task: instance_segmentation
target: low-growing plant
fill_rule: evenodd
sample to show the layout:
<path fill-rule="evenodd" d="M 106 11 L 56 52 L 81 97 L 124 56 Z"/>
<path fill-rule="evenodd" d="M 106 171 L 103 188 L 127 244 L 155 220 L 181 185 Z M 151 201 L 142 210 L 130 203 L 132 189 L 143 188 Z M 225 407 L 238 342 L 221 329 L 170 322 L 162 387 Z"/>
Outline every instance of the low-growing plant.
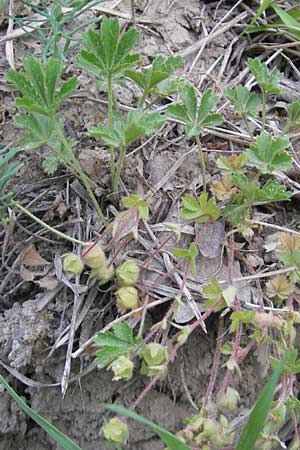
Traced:
<path fill-rule="evenodd" d="M 165 224 L 179 242 L 184 224 L 194 227 L 195 235 L 185 246 L 166 250 L 166 241 L 149 249 L 149 255 L 145 261 L 124 258 L 120 255 L 131 239 L 140 240 L 139 225 L 149 220 L 149 208 L 145 200 L 134 193 L 120 199 L 125 210 L 118 211 L 112 223 L 108 224 L 93 191 L 94 184 L 85 173 L 75 156 L 76 142 L 66 137 L 63 118 L 59 112 L 61 105 L 79 87 L 76 76 L 65 81 L 62 60 L 53 57 L 42 63 L 36 58 L 24 59 L 24 72 L 8 71 L 7 78 L 23 95 L 16 100 L 16 106 L 23 111 L 16 118 L 16 125 L 24 131 L 19 146 L 34 149 L 46 144 L 53 152 L 43 165 L 50 174 L 61 164 L 82 180 L 100 218 L 107 227 L 95 242 L 81 242 L 54 230 L 32 214 L 16 201 L 10 185 L 20 166 L 10 161 L 17 156 L 18 149 L 4 149 L 0 165 L 0 197 L 2 214 L 13 205 L 53 232 L 82 246 L 81 256 L 71 253 L 63 254 L 63 268 L 68 277 L 79 276 L 89 269 L 89 280 L 96 277 L 98 286 L 110 282 L 115 295 L 114 307 L 120 316 L 109 327 L 97 334 L 93 341 L 96 351 L 95 363 L 112 371 L 114 380 L 130 380 L 137 369 L 149 378 L 147 385 L 131 407 L 135 409 L 155 383 L 165 378 L 170 363 L 174 362 L 178 351 L 187 341 L 193 331 L 201 325 L 205 330 L 205 320 L 214 313 L 226 315 L 229 322 L 225 344 L 218 344 L 206 396 L 199 402 L 199 413 L 189 418 L 178 438 L 151 424 L 171 450 L 194 448 L 208 450 L 233 445 L 237 437 L 230 425 L 228 411 L 235 412 L 240 395 L 231 385 L 233 375 L 241 376 L 241 363 L 252 348 L 267 344 L 271 346 L 273 376 L 263 392 L 238 443 L 238 450 L 251 450 L 257 441 L 262 450 L 268 450 L 279 440 L 278 432 L 289 415 L 294 422 L 299 415 L 300 407 L 293 391 L 294 377 L 300 370 L 300 361 L 294 345 L 300 316 L 293 306 L 296 284 L 300 278 L 300 242 L 298 236 L 282 233 L 276 248 L 280 269 L 269 273 L 258 305 L 243 305 L 232 275 L 236 234 L 249 241 L 255 232 L 254 209 L 260 205 L 291 200 L 293 193 L 276 179 L 278 173 L 288 171 L 293 163 L 287 131 L 300 123 L 300 103 L 294 101 L 288 108 L 287 123 L 282 133 L 275 134 L 267 122 L 267 103 L 269 96 L 279 94 L 282 75 L 276 68 L 270 69 L 257 59 L 249 59 L 246 64 L 254 76 L 262 98 L 252 89 L 241 86 L 225 90 L 224 94 L 234 111 L 246 124 L 249 144 L 239 154 L 217 158 L 215 168 L 219 173 L 210 184 L 207 180 L 206 166 L 201 140 L 205 128 L 222 124 L 224 118 L 214 111 L 219 98 L 210 90 L 202 92 L 199 100 L 196 88 L 173 76 L 183 61 L 178 57 L 157 57 L 150 66 L 140 68 L 141 56 L 132 52 L 139 39 L 139 32 L 134 27 L 122 33 L 118 19 L 103 19 L 100 32 L 89 30 L 83 36 L 84 46 L 77 59 L 78 66 L 97 79 L 99 89 L 107 91 L 108 116 L 106 121 L 88 129 L 88 135 L 101 140 L 109 149 L 112 192 L 118 193 L 128 147 L 139 140 L 154 134 L 170 119 L 184 125 L 186 137 L 195 141 L 198 149 L 203 183 L 201 191 L 183 194 L 180 210 L 181 224 Z M 222 252 L 227 251 L 228 279 L 225 285 L 214 275 L 202 287 L 203 311 L 193 310 L 196 318 L 186 326 L 176 323 L 176 312 L 185 295 L 190 275 L 197 276 L 200 246 L 205 230 L 222 219 L 228 228 Z M 171 305 L 162 318 L 144 334 L 144 316 L 137 336 L 125 319 L 132 316 L 139 320 L 146 310 L 145 297 L 151 289 L 143 277 L 143 271 L 158 252 L 166 252 L 174 264 L 169 272 L 160 274 L 152 285 L 153 290 L 165 279 L 182 267 L 183 273 L 178 290 L 171 299 Z M 125 114 L 120 111 L 114 89 L 116 83 L 134 82 L 139 90 L 136 108 Z M 119 450 L 127 434 L 127 425 L 118 418 L 114 418 L 102 427 L 102 434 Z M 161 98 L 170 103 L 173 93 L 178 93 L 182 103 L 169 104 L 165 115 L 152 109 Z M 224 374 L 219 390 L 214 392 L 222 354 Z M 276 308 L 264 309 L 263 294 L 273 304 L 282 307 L 282 314 L 277 314 Z M 276 401 L 272 404 L 275 389 L 282 371 L 284 381 Z M 221 343 L 224 335 L 223 330 L 218 337 Z M 267 7 L 265 1 L 260 10 Z"/>
<path fill-rule="evenodd" d="M 28 0 L 22 0 L 22 3 L 34 13 L 36 17 L 31 17 L 27 18 L 14 16 L 13 19 L 16 24 L 27 33 L 29 33 L 42 43 L 42 47 L 41 58 L 45 64 L 49 57 L 53 57 L 65 61 L 69 54 L 75 50 L 81 43 L 80 32 L 91 24 L 96 23 L 101 19 L 97 18 L 84 20 L 78 26 L 76 23 L 81 17 L 105 0 L 69 0 L 65 1 L 61 0 L 55 0 L 49 5 L 45 2 L 34 3 Z"/>

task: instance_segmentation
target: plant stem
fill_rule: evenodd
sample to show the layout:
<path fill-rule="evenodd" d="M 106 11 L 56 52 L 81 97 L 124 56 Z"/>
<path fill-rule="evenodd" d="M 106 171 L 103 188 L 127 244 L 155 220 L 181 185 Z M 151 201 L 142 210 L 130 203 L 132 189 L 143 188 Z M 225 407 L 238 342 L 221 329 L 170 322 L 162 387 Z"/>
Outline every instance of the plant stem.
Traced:
<path fill-rule="evenodd" d="M 262 130 L 265 131 L 266 121 L 266 94 L 264 90 L 260 91 L 262 92 Z"/>
<path fill-rule="evenodd" d="M 80 240 L 76 239 L 61 232 L 55 229 L 37 217 L 24 207 L 18 202 L 16 202 L 15 205 L 22 212 L 48 230 L 53 233 L 57 236 L 74 243 L 81 245 L 86 245 L 86 243 Z"/>
<path fill-rule="evenodd" d="M 80 163 L 77 160 L 73 153 L 72 147 L 66 138 L 62 129 L 60 125 L 56 120 L 55 116 L 50 117 L 54 127 L 54 128 L 67 152 L 69 158 L 75 170 L 74 172 L 78 174 L 84 185 L 91 199 L 99 217 L 102 221 L 105 226 L 107 223 L 105 216 L 100 207 L 94 194 L 92 189 L 88 178 L 81 167 Z"/>
<path fill-rule="evenodd" d="M 145 101 L 147 94 L 147 89 L 145 89 L 138 103 L 138 107 L 142 108 L 143 105 Z"/>
<path fill-rule="evenodd" d="M 248 133 L 252 141 L 255 141 L 254 135 L 253 134 L 248 120 L 246 116 L 247 115 L 242 115 L 242 117 L 246 126 Z"/>
<path fill-rule="evenodd" d="M 113 126 L 113 100 L 112 79 L 112 74 L 109 74 L 107 78 L 108 100 L 108 114 L 109 126 L 112 130 Z M 110 153 L 110 166 L 113 191 L 114 193 L 115 179 L 115 155 L 114 148 L 115 147 L 111 146 L 109 147 Z"/>
<path fill-rule="evenodd" d="M 112 188 L 113 188 L 113 192 L 117 192 L 121 174 L 123 167 L 125 159 L 126 153 L 126 147 L 121 147 L 118 161 L 117 165 L 117 169 L 114 180 Z"/>
<path fill-rule="evenodd" d="M 199 136 L 196 136 L 196 144 L 197 142 L 199 156 L 201 168 L 202 174 L 203 187 L 203 191 L 206 192 L 206 187 L 207 189 L 206 182 L 206 169 L 204 157 L 202 149 L 202 146 L 200 141 Z"/>
<path fill-rule="evenodd" d="M 134 25 L 136 24 L 135 9 L 135 0 L 131 0 L 131 20 Z"/>

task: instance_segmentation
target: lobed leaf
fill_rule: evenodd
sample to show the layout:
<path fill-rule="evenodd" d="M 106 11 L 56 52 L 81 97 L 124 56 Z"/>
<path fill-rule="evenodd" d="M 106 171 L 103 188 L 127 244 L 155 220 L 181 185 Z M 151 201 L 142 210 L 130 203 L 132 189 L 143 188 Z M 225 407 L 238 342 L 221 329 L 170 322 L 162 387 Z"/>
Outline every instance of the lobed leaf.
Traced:
<path fill-rule="evenodd" d="M 225 89 L 224 94 L 227 99 L 232 103 L 235 112 L 242 115 L 246 115 L 254 117 L 256 116 L 259 103 L 259 99 L 258 95 L 249 91 L 246 87 L 242 86 L 238 86 L 234 88 L 229 88 Z"/>
<path fill-rule="evenodd" d="M 268 94 L 279 94 L 281 91 L 279 84 L 283 77 L 283 75 L 278 69 L 274 68 L 269 72 L 266 63 L 261 63 L 256 57 L 255 59 L 249 58 L 247 61 L 247 65 L 251 71 L 254 75 L 261 90 Z"/>
<path fill-rule="evenodd" d="M 271 134 L 264 132 L 257 136 L 255 144 L 250 145 L 250 149 L 246 153 L 249 162 L 255 165 L 257 169 L 261 171 L 264 174 L 271 173 L 276 170 L 286 171 L 292 166 L 292 158 L 285 150 L 290 144 L 288 138 L 284 137 L 273 138 Z"/>

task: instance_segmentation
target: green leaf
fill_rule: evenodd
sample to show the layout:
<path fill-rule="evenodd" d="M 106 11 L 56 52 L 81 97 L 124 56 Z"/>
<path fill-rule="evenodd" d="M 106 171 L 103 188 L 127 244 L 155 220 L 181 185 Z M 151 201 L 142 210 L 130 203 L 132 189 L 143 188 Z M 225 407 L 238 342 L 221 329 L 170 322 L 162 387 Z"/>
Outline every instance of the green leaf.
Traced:
<path fill-rule="evenodd" d="M 248 204 L 244 199 L 243 196 L 233 195 L 231 199 L 229 204 L 225 207 L 223 212 L 225 220 L 235 226 L 238 226 L 244 223 L 249 214 L 250 208 Z"/>
<path fill-rule="evenodd" d="M 224 94 L 226 98 L 230 100 L 230 101 L 234 107 L 234 111 L 239 114 L 243 116 L 244 115 L 255 117 L 257 115 L 257 111 L 259 103 L 259 99 L 258 95 L 249 91 L 246 87 L 242 86 L 236 86 L 238 87 L 225 89 Z"/>
<path fill-rule="evenodd" d="M 62 161 L 58 156 L 54 155 L 49 155 L 51 156 L 47 156 L 42 163 L 43 168 L 45 172 L 49 175 L 53 175 L 58 169 L 59 167 L 62 163 Z"/>
<path fill-rule="evenodd" d="M 24 74 L 11 69 L 7 72 L 5 76 L 7 81 L 12 84 L 21 92 L 24 97 L 26 97 L 34 102 L 38 100 L 38 96 L 34 87 L 27 79 Z"/>
<path fill-rule="evenodd" d="M 255 165 L 260 172 L 264 174 L 271 173 L 276 170 L 286 171 L 292 166 L 292 158 L 284 149 L 291 145 L 287 137 L 280 137 L 273 139 L 272 134 L 263 132 L 258 136 L 257 136 L 255 144 L 250 145 L 250 149 L 246 153 L 249 162 Z"/>
<path fill-rule="evenodd" d="M 283 77 L 283 75 L 278 69 L 274 68 L 269 72 L 266 63 L 261 63 L 257 58 L 253 59 L 249 58 L 247 61 L 247 65 L 252 73 L 253 73 L 259 86 L 261 90 L 267 94 L 279 94 L 281 91 L 279 84 Z"/>
<path fill-rule="evenodd" d="M 45 68 L 45 78 L 47 89 L 47 102 L 49 106 L 53 103 L 56 87 L 61 77 L 62 71 L 62 62 L 59 60 L 52 58 L 48 60 L 48 61 Z"/>
<path fill-rule="evenodd" d="M 134 338 L 132 330 L 127 323 L 123 322 L 123 323 L 115 325 L 113 328 L 113 332 L 98 333 L 94 340 L 95 344 L 101 348 L 96 353 L 96 359 L 95 361 L 99 366 L 104 367 L 108 365 L 120 356 L 129 357 L 137 347 L 141 341 L 141 338 Z"/>
<path fill-rule="evenodd" d="M 288 30 L 295 39 L 298 40 L 300 39 L 300 22 L 299 22 L 290 14 L 286 12 L 276 4 L 273 4 L 272 7 L 274 10 L 278 15 L 282 21 L 286 26 Z"/>
<path fill-rule="evenodd" d="M 108 18 L 103 18 L 100 33 L 90 30 L 82 35 L 87 50 L 83 49 L 78 56 L 78 64 L 85 70 L 95 76 L 106 79 L 109 76 L 118 76 L 124 74 L 124 71 L 133 68 L 139 61 L 139 55 L 135 54 L 133 55 L 129 53 L 139 40 L 139 34 L 137 30 L 132 28 L 120 35 L 120 25 L 118 19 Z"/>
<path fill-rule="evenodd" d="M 262 193 L 263 200 L 274 201 L 283 201 L 288 200 L 292 197 L 292 192 L 287 191 L 285 186 L 280 183 L 280 182 L 272 180 L 268 180 L 265 184 L 261 189 Z"/>
<path fill-rule="evenodd" d="M 28 406 L 19 396 L 9 385 L 4 378 L 0 374 L 0 383 L 2 384 L 9 394 L 16 402 L 23 411 L 35 422 L 44 429 L 45 432 L 55 440 L 57 444 L 61 446 L 65 450 L 82 450 L 77 444 L 64 434 L 55 427 L 45 419 Z"/>
<path fill-rule="evenodd" d="M 180 93 L 181 98 L 184 104 L 185 109 L 189 117 L 189 119 L 191 123 L 195 123 L 197 118 L 197 98 L 195 90 L 193 86 L 189 85 L 186 84 Z"/>
<path fill-rule="evenodd" d="M 273 0 L 263 0 L 258 8 L 256 13 L 249 24 L 246 28 L 244 32 L 249 32 L 249 30 L 257 20 L 271 4 Z"/>
<path fill-rule="evenodd" d="M 7 80 L 16 86 L 18 90 L 22 93 L 23 97 L 16 99 L 16 106 L 21 109 L 34 113 L 42 114 L 46 116 L 50 114 L 55 113 L 65 98 L 71 94 L 78 87 L 78 80 L 74 77 L 63 83 L 58 93 L 57 89 L 62 73 L 62 63 L 54 58 L 50 59 L 46 64 L 42 64 L 35 58 L 31 57 L 24 60 L 23 64 L 25 69 L 25 74 L 10 70 L 7 75 Z"/>
<path fill-rule="evenodd" d="M 24 59 L 23 64 L 27 78 L 35 88 L 39 98 L 40 103 L 43 107 L 47 108 L 47 96 L 45 86 L 45 78 L 43 70 L 40 62 L 34 57 Z"/>
<path fill-rule="evenodd" d="M 55 98 L 55 102 L 53 102 L 55 106 L 55 110 L 60 106 L 65 99 L 66 98 L 70 96 L 78 87 L 79 83 L 78 79 L 76 77 L 72 77 L 61 85 L 60 89 L 57 93 Z"/>
<path fill-rule="evenodd" d="M 253 450 L 268 414 L 271 408 L 275 393 L 275 390 L 285 366 L 288 356 L 288 352 L 286 352 L 277 368 L 262 391 L 254 407 L 242 432 L 237 445 L 236 450 Z"/>
<path fill-rule="evenodd" d="M 219 208 L 217 206 L 214 198 L 208 199 L 208 194 L 203 191 L 197 200 L 192 196 L 188 194 L 185 195 L 182 200 L 183 202 L 183 208 L 180 210 L 182 218 L 185 220 L 194 220 L 201 223 L 204 223 L 210 220 L 216 220 L 219 218 L 220 214 Z"/>
<path fill-rule="evenodd" d="M 289 127 L 296 125 L 300 126 L 300 102 L 298 101 L 293 101 L 288 107 L 288 117 Z"/>
<path fill-rule="evenodd" d="M 8 147 L 4 147 L 4 148 L 0 150 L 0 219 L 3 219 L 6 213 L 8 207 L 13 206 L 13 201 L 14 189 L 13 187 L 7 191 L 5 190 L 6 186 L 9 182 L 11 183 L 13 176 L 18 172 L 21 167 L 21 165 L 17 163 L 11 163 L 12 160 L 17 154 L 20 150 L 19 148 L 15 148 L 8 150 Z"/>
<path fill-rule="evenodd" d="M 102 124 L 100 124 L 95 127 L 91 127 L 88 131 L 90 135 L 102 139 L 107 145 L 111 145 L 115 147 L 126 147 L 137 140 L 152 134 L 165 123 L 165 119 L 158 113 L 147 113 L 139 109 L 131 111 L 125 116 L 115 112 L 114 119 L 114 128 L 107 127 Z"/>
<path fill-rule="evenodd" d="M 195 90 L 191 85 L 184 85 L 180 92 L 180 95 L 184 105 L 170 105 L 168 108 L 168 112 L 169 116 L 179 120 L 186 125 L 186 133 L 188 138 L 197 137 L 203 128 L 209 126 L 216 126 L 222 124 L 223 120 L 222 116 L 219 114 L 211 114 L 211 110 L 216 106 L 217 98 L 210 90 L 203 93 L 199 106 L 197 106 L 197 98 Z"/>
<path fill-rule="evenodd" d="M 177 248 L 173 249 L 173 254 L 178 257 L 181 258 L 189 258 L 189 262 L 191 270 L 194 274 L 196 271 L 195 260 L 198 254 L 198 250 L 197 246 L 195 242 L 193 242 L 189 245 L 189 249 L 183 249 Z"/>
<path fill-rule="evenodd" d="M 22 113 L 23 114 L 18 114 L 15 118 L 15 123 L 17 127 L 23 129 L 24 133 L 20 143 L 29 149 L 34 149 L 43 145 L 46 145 L 53 137 L 54 132 L 52 123 L 47 116 L 34 113 L 30 113 L 26 114 Z"/>
<path fill-rule="evenodd" d="M 189 122 L 189 117 L 186 110 L 185 109 L 182 105 L 177 104 L 168 106 L 167 111 L 170 117 L 177 119 L 185 124 L 188 124 Z"/>
<path fill-rule="evenodd" d="M 175 57 L 171 56 L 172 57 L 165 58 L 161 56 L 157 56 L 154 60 L 150 68 L 142 68 L 140 72 L 132 71 L 126 71 L 125 75 L 137 84 L 143 89 L 144 93 L 143 92 L 144 97 L 147 95 L 152 94 L 157 92 L 156 87 L 162 82 L 167 79 L 172 75 L 175 70 L 183 64 L 183 60 L 180 56 Z"/>
<path fill-rule="evenodd" d="M 153 429 L 160 437 L 163 442 L 167 445 L 170 450 L 191 450 L 191 447 L 188 446 L 181 441 L 174 435 L 168 431 L 160 427 L 154 423 L 135 413 L 130 411 L 123 407 L 118 405 L 113 405 L 105 404 L 105 408 L 118 414 L 122 416 L 125 416 L 138 422 L 146 425 Z"/>
<path fill-rule="evenodd" d="M 121 201 L 126 208 L 136 207 L 137 206 L 138 208 L 140 217 L 144 220 L 148 220 L 149 216 L 149 208 L 146 202 L 147 201 L 142 200 L 138 195 L 132 194 L 125 197 L 122 197 Z"/>

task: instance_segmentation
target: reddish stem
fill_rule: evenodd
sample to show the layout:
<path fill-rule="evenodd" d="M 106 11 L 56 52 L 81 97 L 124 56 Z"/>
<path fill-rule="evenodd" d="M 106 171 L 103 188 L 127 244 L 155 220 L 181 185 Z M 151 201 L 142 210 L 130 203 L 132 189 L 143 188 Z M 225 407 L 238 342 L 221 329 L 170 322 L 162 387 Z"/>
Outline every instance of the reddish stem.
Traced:
<path fill-rule="evenodd" d="M 204 405 L 205 406 L 207 406 L 212 396 L 214 389 L 218 373 L 219 366 L 220 360 L 221 348 L 223 340 L 223 319 L 220 319 L 219 324 L 217 343 L 214 358 L 210 379 L 205 398 Z"/>

